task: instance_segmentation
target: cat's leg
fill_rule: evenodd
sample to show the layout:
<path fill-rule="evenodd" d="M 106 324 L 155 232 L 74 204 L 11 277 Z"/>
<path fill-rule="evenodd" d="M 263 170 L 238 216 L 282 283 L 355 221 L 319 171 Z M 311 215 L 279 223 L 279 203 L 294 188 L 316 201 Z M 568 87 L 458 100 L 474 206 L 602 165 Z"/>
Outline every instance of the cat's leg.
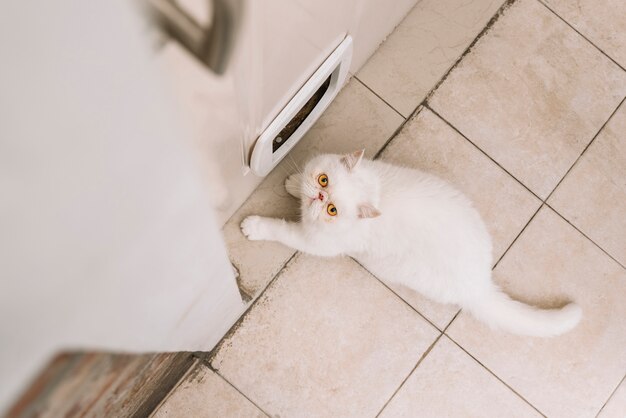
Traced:
<path fill-rule="evenodd" d="M 302 181 L 301 174 L 297 173 L 293 174 L 286 178 L 285 183 L 285 188 L 288 193 L 294 197 L 299 199 L 301 195 L 301 183 Z"/>
<path fill-rule="evenodd" d="M 241 227 L 243 234 L 251 240 L 267 240 L 276 241 L 300 251 L 321 256 L 334 256 L 343 253 L 335 241 L 322 239 L 305 233 L 302 224 L 279 219 L 256 216 L 249 216 L 242 222 Z"/>

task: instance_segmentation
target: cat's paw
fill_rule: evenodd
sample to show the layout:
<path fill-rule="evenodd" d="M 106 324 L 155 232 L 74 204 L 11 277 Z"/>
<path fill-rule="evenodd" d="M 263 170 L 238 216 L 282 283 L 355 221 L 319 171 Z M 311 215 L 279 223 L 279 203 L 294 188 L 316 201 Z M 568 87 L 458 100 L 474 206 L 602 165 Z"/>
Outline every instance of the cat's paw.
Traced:
<path fill-rule="evenodd" d="M 267 223 L 267 219 L 259 216 L 248 216 L 242 221 L 241 226 L 242 233 L 250 240 L 264 240 L 269 238 L 268 231 Z"/>
<path fill-rule="evenodd" d="M 301 174 L 292 174 L 285 179 L 284 185 L 287 192 L 291 195 L 297 198 L 301 197 L 300 196 L 301 180 Z"/>

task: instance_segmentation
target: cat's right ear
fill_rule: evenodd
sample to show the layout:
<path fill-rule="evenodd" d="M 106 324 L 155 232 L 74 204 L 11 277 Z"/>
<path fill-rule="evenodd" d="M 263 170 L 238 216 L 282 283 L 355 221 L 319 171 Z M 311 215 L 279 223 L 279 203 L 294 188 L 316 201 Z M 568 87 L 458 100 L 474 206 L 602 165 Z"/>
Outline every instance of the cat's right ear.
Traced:
<path fill-rule="evenodd" d="M 358 165 L 362 159 L 364 155 L 364 149 L 360 150 L 353 153 L 344 155 L 341 159 L 341 161 L 346 167 L 349 171 L 351 171 L 355 169 Z"/>
<path fill-rule="evenodd" d="M 377 217 L 381 215 L 381 213 L 377 208 L 372 205 L 368 203 L 366 203 L 364 204 L 359 205 L 358 210 L 359 215 L 358 213 L 359 218 L 373 218 Z"/>

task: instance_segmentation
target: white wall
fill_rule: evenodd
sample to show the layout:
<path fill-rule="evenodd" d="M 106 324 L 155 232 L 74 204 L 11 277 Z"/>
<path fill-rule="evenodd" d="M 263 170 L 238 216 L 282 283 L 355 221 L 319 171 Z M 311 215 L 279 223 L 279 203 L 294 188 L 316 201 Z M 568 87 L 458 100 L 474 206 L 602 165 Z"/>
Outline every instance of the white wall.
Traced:
<path fill-rule="evenodd" d="M 219 177 L 206 177 L 213 169 L 178 120 L 172 99 L 163 93 L 164 81 L 138 31 L 142 26 L 131 13 L 128 0 L 89 2 L 74 0 L 62 2 L 6 0 L 0 6 L 0 181 L 0 413 L 51 354 L 61 348 L 92 348 L 131 351 L 210 350 L 244 309 L 211 208 L 210 182 L 220 182 Z"/>

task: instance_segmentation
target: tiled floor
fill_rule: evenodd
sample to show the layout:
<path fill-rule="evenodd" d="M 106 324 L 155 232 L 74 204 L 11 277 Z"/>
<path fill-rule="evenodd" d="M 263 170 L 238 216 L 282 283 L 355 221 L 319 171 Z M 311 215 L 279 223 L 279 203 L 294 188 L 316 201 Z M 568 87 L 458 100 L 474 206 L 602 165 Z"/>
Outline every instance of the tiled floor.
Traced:
<path fill-rule="evenodd" d="M 160 408 L 204 406 L 205 410 L 254 406 L 255 413 L 284 417 L 410 417 L 471 416 L 626 417 L 626 304 L 626 102 L 626 76 L 623 45 L 626 41 L 626 3 L 614 1 L 519 0 L 502 5 L 500 1 L 476 0 L 469 2 L 422 0 L 354 78 L 282 168 L 273 172 L 224 229 L 234 262 L 240 270 L 242 286 L 255 302 L 251 309 L 203 367 L 200 378 L 186 380 Z M 438 305 L 409 290 L 379 281 L 351 259 L 318 259 L 273 243 L 245 241 L 237 226 L 246 214 L 295 217 L 298 205 L 281 186 L 287 173 L 315 152 L 344 152 L 363 146 L 371 156 L 435 173 L 459 187 L 476 203 L 494 239 L 495 280 L 517 299 L 549 306 L 575 299 L 584 309 L 584 320 L 573 332 L 554 339 L 524 338 L 490 330 L 453 306 Z M 205 397 L 224 391 L 229 393 L 212 405 Z"/>
<path fill-rule="evenodd" d="M 302 142 L 266 179 L 223 229 L 232 261 L 240 273 L 240 288 L 249 297 L 251 308 L 208 359 L 185 360 L 189 371 L 154 410 L 155 417 L 201 416 L 214 417 L 565 417 L 626 418 L 626 149 L 626 2 L 617 0 L 487 0 L 422 0 L 346 87 Z M 574 299 L 584 308 L 583 322 L 572 332 L 554 339 L 524 338 L 490 330 L 453 306 L 439 305 L 408 289 L 382 282 L 349 258 L 323 259 L 301 254 L 276 243 L 245 240 L 238 227 L 248 214 L 296 218 L 297 202 L 284 191 L 283 179 L 316 152 L 347 152 L 365 146 L 368 156 L 422 169 L 446 178 L 469 196 L 484 218 L 494 240 L 494 279 L 517 299 L 550 306 Z"/>

